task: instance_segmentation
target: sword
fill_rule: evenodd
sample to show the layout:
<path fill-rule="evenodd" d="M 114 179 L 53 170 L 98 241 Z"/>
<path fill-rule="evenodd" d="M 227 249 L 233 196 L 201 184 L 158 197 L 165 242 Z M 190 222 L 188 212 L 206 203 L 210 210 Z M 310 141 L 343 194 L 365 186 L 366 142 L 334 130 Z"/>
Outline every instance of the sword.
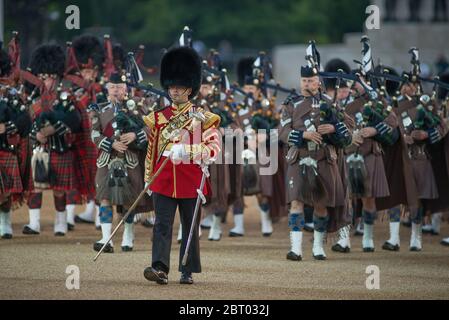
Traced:
<path fill-rule="evenodd" d="M 185 266 L 187 262 L 188 255 L 191 242 L 195 228 L 197 218 L 200 206 L 200 201 L 202 201 L 202 205 L 206 203 L 206 200 L 204 195 L 202 191 L 204 189 L 205 181 L 206 183 L 206 178 L 210 176 L 208 169 L 208 164 L 203 163 L 201 166 L 202 172 L 203 172 L 199 189 L 197 189 L 198 196 L 197 196 L 195 208 L 188 239 L 185 250 L 182 260 L 182 265 Z"/>
<path fill-rule="evenodd" d="M 94 258 L 93 261 L 95 262 L 104 250 L 108 243 L 111 241 L 115 234 L 131 213 L 136 207 L 151 185 L 157 177 L 159 175 L 170 159 L 170 155 L 166 157 L 166 158 L 162 163 L 161 165 L 155 173 L 151 178 L 147 185 L 141 192 L 133 204 L 128 210 L 119 223 L 113 231 L 111 235 L 108 239 Z"/>

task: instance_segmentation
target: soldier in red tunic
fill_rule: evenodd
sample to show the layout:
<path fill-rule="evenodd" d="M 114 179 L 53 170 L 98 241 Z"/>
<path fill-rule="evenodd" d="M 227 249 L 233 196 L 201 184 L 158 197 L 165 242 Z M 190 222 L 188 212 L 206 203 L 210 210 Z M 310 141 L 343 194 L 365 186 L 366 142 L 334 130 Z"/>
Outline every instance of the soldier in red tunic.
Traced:
<path fill-rule="evenodd" d="M 171 106 L 157 110 L 144 117 L 144 121 L 150 130 L 149 143 L 146 161 L 145 179 L 147 183 L 163 163 L 164 158 L 171 157 L 172 161 L 168 161 L 150 187 L 152 192 L 156 216 L 153 234 L 152 265 L 145 269 L 144 275 L 147 280 L 156 282 L 160 284 L 167 284 L 170 267 L 170 255 L 174 217 L 178 206 L 183 227 L 179 271 L 182 272 L 180 284 L 193 284 L 192 273 L 201 273 L 201 268 L 199 252 L 199 237 L 198 233 L 199 219 L 195 222 L 195 229 L 192 235 L 192 243 L 186 265 L 181 265 L 182 254 L 185 250 L 194 214 L 196 199 L 201 194 L 210 195 L 210 186 L 208 182 L 204 185 L 204 190 L 199 190 L 203 173 L 199 163 L 217 156 L 219 152 L 219 137 L 217 131 L 220 121 L 218 116 L 193 105 L 190 101 L 197 95 L 201 82 L 201 61 L 198 55 L 192 48 L 183 47 L 170 50 L 163 56 L 161 64 L 161 85 L 168 93 L 172 101 Z"/>

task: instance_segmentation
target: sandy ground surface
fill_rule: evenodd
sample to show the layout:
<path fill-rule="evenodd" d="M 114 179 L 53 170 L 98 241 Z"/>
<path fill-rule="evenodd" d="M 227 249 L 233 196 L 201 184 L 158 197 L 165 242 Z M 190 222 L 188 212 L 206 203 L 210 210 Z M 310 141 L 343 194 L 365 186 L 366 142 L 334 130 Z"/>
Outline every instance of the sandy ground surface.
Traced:
<path fill-rule="evenodd" d="M 285 218 L 274 226 L 275 231 L 270 238 L 263 238 L 260 233 L 259 215 L 254 198 L 248 198 L 245 225 L 247 234 L 242 238 L 229 238 L 227 234 L 232 224 L 232 216 L 223 227 L 224 233 L 222 240 L 218 242 L 207 241 L 207 231 L 203 232 L 201 247 L 203 273 L 194 275 L 195 284 L 191 286 L 180 285 L 177 269 L 179 246 L 174 239 L 173 243 L 171 272 L 168 286 L 162 286 L 146 281 L 143 276 L 143 270 L 150 262 L 152 230 L 137 224 L 134 252 L 126 253 L 120 251 L 121 231 L 115 239 L 115 254 L 102 254 L 97 262 L 93 262 L 94 252 L 91 245 L 102 236 L 92 225 L 77 224 L 76 229 L 63 238 L 53 237 L 53 201 L 46 193 L 41 223 L 42 233 L 38 236 L 26 236 L 21 233 L 22 225 L 28 221 L 26 206 L 15 212 L 13 217 L 14 239 L 0 241 L 0 299 L 217 299 L 221 300 L 240 299 L 449 299 L 449 249 L 440 245 L 441 236 L 423 235 L 424 251 L 416 253 L 408 251 L 410 229 L 401 227 L 401 252 L 386 252 L 381 249 L 382 242 L 388 238 L 388 222 L 382 221 L 378 222 L 375 229 L 376 252 L 364 254 L 361 249 L 361 237 L 352 238 L 352 251 L 348 254 L 333 253 L 330 249 L 332 238 L 326 246 L 328 261 L 314 261 L 311 252 L 311 233 L 305 233 L 303 250 L 304 256 L 301 262 L 288 261 L 285 257 L 289 247 L 287 222 Z M 70 290 L 66 289 L 66 267 L 74 264 L 80 269 L 80 290 Z M 380 273 L 380 290 L 368 290 L 365 285 L 367 277 L 366 268 L 371 265 L 379 266 Z M 449 236 L 449 224 L 443 223 L 442 235 Z M 84 209 L 79 207 L 77 213 Z"/>

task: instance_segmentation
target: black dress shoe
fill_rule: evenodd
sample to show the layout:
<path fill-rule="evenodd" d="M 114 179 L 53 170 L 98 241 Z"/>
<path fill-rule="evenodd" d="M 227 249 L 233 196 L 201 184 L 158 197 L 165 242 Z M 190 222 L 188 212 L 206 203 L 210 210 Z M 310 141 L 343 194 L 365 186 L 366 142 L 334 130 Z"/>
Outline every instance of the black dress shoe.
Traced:
<path fill-rule="evenodd" d="M 263 237 L 269 237 L 273 234 L 271 233 L 263 233 L 263 235 L 262 233 Z"/>
<path fill-rule="evenodd" d="M 129 252 L 133 251 L 133 247 L 127 246 L 122 246 L 121 248 L 123 252 Z"/>
<path fill-rule="evenodd" d="M 339 244 L 338 243 L 334 245 L 333 245 L 331 249 L 333 250 L 331 251 L 343 253 L 348 253 L 350 252 L 350 248 L 348 247 L 343 247 Z"/>
<path fill-rule="evenodd" d="M 68 231 L 73 231 L 75 229 L 75 225 L 68 223 L 67 226 Z"/>
<path fill-rule="evenodd" d="M 303 230 L 307 232 L 314 232 L 314 228 L 311 227 L 307 225 L 304 225 Z"/>
<path fill-rule="evenodd" d="M 93 244 L 93 247 L 94 251 L 99 252 L 103 246 L 105 244 L 97 242 Z M 108 253 L 113 253 L 114 251 L 113 247 L 109 242 L 103 251 L 103 252 Z"/>
<path fill-rule="evenodd" d="M 354 233 L 354 236 L 363 236 L 364 233 L 360 231 L 356 230 Z"/>
<path fill-rule="evenodd" d="M 322 255 L 313 255 L 314 259 L 317 260 L 326 260 L 326 256 Z"/>
<path fill-rule="evenodd" d="M 151 228 L 155 225 L 149 221 L 151 220 L 146 219 L 143 223 L 142 221 L 142 225 L 147 228 Z"/>
<path fill-rule="evenodd" d="M 290 251 L 287 255 L 286 257 L 288 260 L 297 261 L 301 261 L 302 259 L 302 257 L 301 256 L 294 253 L 295 252 Z"/>
<path fill-rule="evenodd" d="M 12 234 L 5 234 L 0 238 L 4 239 L 8 239 L 6 240 L 12 239 Z"/>
<path fill-rule="evenodd" d="M 75 218 L 75 223 L 81 223 L 90 224 L 94 224 L 94 221 L 92 221 L 86 220 L 76 215 Z"/>
<path fill-rule="evenodd" d="M 439 232 L 436 232 L 432 229 L 430 233 L 432 236 L 438 236 L 439 234 Z"/>
<path fill-rule="evenodd" d="M 41 233 L 39 232 L 38 232 L 32 229 L 28 226 L 24 226 L 22 233 L 26 235 L 38 235 Z"/>
<path fill-rule="evenodd" d="M 363 248 L 363 252 L 370 253 L 375 251 L 375 248 L 371 247 L 365 247 L 367 248 Z"/>
<path fill-rule="evenodd" d="M 383 244 L 382 248 L 383 250 L 392 251 L 399 251 L 400 249 L 399 245 L 398 244 L 394 245 L 390 243 L 387 241 Z"/>
<path fill-rule="evenodd" d="M 439 243 L 444 246 L 449 246 L 449 242 L 447 242 L 443 240 Z"/>
<path fill-rule="evenodd" d="M 243 237 L 244 235 L 242 234 L 230 231 L 229 233 L 229 237 Z"/>
<path fill-rule="evenodd" d="M 181 284 L 193 284 L 193 280 L 192 275 L 190 272 L 184 272 L 181 274 L 180 283 Z"/>
<path fill-rule="evenodd" d="M 411 224 L 412 225 L 411 221 L 404 221 L 400 223 L 403 225 L 402 226 L 406 227 L 411 228 Z"/>
<path fill-rule="evenodd" d="M 410 247 L 410 251 L 413 252 L 418 252 L 422 250 L 423 249 L 414 246 L 412 247 Z"/>
<path fill-rule="evenodd" d="M 61 232 L 56 232 L 53 234 L 57 237 L 64 237 L 65 235 L 65 233 Z"/>
<path fill-rule="evenodd" d="M 144 276 L 148 281 L 152 281 L 157 283 L 161 285 L 164 285 L 168 284 L 168 276 L 166 272 L 159 270 L 155 269 L 152 267 L 148 267 L 144 269 Z"/>

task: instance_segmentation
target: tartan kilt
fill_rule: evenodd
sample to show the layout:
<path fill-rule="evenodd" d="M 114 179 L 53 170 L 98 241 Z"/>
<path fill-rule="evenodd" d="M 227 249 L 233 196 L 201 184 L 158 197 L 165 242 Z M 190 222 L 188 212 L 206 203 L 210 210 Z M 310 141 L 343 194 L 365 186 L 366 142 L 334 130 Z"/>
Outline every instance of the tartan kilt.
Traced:
<path fill-rule="evenodd" d="M 0 151 L 0 194 L 8 193 L 11 194 L 19 194 L 23 192 L 23 186 L 21 178 L 19 162 L 17 157 L 14 153 L 5 151 Z"/>
<path fill-rule="evenodd" d="M 76 163 L 73 149 L 68 151 L 64 153 L 50 152 L 50 177 L 51 175 L 50 189 L 57 191 L 63 191 L 65 192 L 77 189 L 79 184 L 77 179 L 75 167 Z M 30 174 L 29 181 L 29 191 L 32 192 L 34 188 L 33 174 Z"/>
<path fill-rule="evenodd" d="M 79 108 L 82 119 L 82 132 L 76 135 L 75 141 L 73 145 L 76 159 L 76 165 L 75 170 L 79 185 L 78 192 L 84 197 L 95 198 L 95 179 L 97 166 L 96 162 L 98 154 L 96 146 L 91 140 L 91 131 L 89 118 L 85 109 Z"/>

